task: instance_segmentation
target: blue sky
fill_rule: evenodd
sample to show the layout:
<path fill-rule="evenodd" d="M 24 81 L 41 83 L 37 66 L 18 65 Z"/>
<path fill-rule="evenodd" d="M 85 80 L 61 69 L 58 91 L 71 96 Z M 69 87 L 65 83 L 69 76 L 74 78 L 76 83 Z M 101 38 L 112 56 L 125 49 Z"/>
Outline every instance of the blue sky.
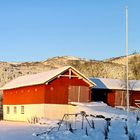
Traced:
<path fill-rule="evenodd" d="M 125 54 L 125 5 L 128 5 L 129 11 L 129 53 L 140 52 L 140 7 L 139 9 L 140 1 L 138 0 L 72 0 L 0 0 L 0 61 L 36 61 L 45 60 L 51 57 L 67 55 L 76 56 L 84 58 L 95 59 L 100 60 L 108 58 L 113 57 L 121 56 Z"/>

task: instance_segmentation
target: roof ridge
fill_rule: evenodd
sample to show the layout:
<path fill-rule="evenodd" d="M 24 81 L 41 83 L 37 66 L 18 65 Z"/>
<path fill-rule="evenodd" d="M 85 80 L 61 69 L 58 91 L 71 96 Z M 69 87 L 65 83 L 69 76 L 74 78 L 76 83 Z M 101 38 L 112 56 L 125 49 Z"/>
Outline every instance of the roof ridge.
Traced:
<path fill-rule="evenodd" d="M 86 77 L 81 73 L 73 67 L 71 66 L 64 66 L 66 67 L 61 67 L 57 69 L 49 70 L 51 71 L 42 72 L 35 74 L 20 76 L 14 79 L 6 84 L 2 87 L 0 89 L 1 90 L 11 89 L 23 87 L 28 86 L 43 84 L 51 81 L 55 78 L 60 74 L 61 74 L 70 68 L 77 72 L 77 74 L 78 74 L 85 79 L 86 82 L 91 86 L 95 85 L 95 83 L 91 81 L 91 80 Z"/>

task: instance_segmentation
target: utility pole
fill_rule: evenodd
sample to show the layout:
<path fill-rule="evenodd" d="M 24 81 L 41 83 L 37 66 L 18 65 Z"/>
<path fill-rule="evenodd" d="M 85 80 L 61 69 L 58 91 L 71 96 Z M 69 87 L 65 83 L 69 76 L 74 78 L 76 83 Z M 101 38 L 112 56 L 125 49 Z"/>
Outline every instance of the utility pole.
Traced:
<path fill-rule="evenodd" d="M 126 90 L 127 94 L 126 92 L 127 96 L 127 100 L 126 98 L 127 102 L 127 112 L 129 115 L 129 85 L 128 81 L 129 83 L 128 79 L 129 81 L 128 76 L 128 8 L 127 5 L 125 9 L 126 15 Z"/>

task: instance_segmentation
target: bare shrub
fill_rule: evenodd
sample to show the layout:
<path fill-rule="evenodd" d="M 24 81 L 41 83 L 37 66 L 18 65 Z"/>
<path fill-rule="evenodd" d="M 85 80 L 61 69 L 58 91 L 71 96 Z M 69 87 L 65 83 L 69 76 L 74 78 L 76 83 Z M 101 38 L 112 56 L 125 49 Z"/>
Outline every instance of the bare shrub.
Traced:
<path fill-rule="evenodd" d="M 109 129 L 107 125 L 104 127 L 103 135 L 104 133 L 104 139 L 107 140 L 108 138 Z"/>
<path fill-rule="evenodd" d="M 130 140 L 137 140 L 137 138 L 135 134 L 133 133 L 129 133 L 128 138 Z"/>
<path fill-rule="evenodd" d="M 126 123 L 124 126 L 124 128 L 125 134 L 128 135 L 128 127 Z"/>
<path fill-rule="evenodd" d="M 85 131 L 86 136 L 89 136 L 88 131 L 86 126 Z"/>
<path fill-rule="evenodd" d="M 106 123 L 108 127 L 111 126 L 111 119 L 109 118 L 105 118 L 106 122 Z"/>
<path fill-rule="evenodd" d="M 138 114 L 137 114 L 136 118 L 136 122 L 137 124 L 140 120 L 140 118 Z"/>
<path fill-rule="evenodd" d="M 92 128 L 95 129 L 95 125 L 93 120 L 92 119 L 91 124 Z"/>

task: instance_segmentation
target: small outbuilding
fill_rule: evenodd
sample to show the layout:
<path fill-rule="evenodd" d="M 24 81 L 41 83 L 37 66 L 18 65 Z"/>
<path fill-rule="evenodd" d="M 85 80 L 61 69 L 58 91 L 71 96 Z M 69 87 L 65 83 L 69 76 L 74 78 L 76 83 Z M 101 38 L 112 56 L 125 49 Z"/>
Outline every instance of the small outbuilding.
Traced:
<path fill-rule="evenodd" d="M 26 121 L 30 120 L 35 117 L 38 118 L 45 117 L 51 119 L 60 119 L 66 113 L 73 113 L 76 107 L 72 105 L 71 102 L 90 102 L 91 100 L 91 90 L 94 85 L 95 87 L 95 83 L 90 80 L 84 76 L 84 75 L 74 68 L 70 66 L 65 66 L 67 67 L 64 67 L 36 74 L 30 75 L 21 76 L 11 81 L 2 87 L 1 90 L 3 90 L 3 116 L 4 120 L 22 121 Z"/>
<path fill-rule="evenodd" d="M 91 81 L 96 83 L 96 86 L 92 88 L 92 93 L 91 100 L 96 101 L 102 101 L 106 103 L 111 106 L 126 106 L 126 82 L 127 81 L 118 79 L 102 78 L 90 78 Z M 130 106 L 139 107 L 140 107 L 140 80 L 129 80 L 129 86 Z"/>

